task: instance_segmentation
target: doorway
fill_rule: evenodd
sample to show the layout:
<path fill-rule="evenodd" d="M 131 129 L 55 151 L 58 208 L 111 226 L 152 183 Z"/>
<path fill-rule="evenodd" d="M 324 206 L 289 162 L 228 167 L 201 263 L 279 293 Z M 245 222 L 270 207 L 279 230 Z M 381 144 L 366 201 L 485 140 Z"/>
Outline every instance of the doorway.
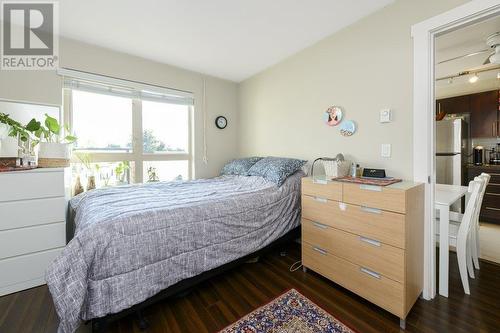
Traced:
<path fill-rule="evenodd" d="M 434 209 L 435 205 L 436 165 L 435 127 L 436 107 L 435 100 L 436 74 L 434 66 L 436 60 L 435 53 L 435 38 L 493 17 L 500 14 L 500 2 L 491 0 L 475 0 L 413 26 L 412 31 L 414 50 L 413 132 L 414 137 L 413 152 L 414 180 L 426 183 L 425 198 L 424 281 L 423 297 L 428 300 L 435 297 L 437 289 L 436 272 L 436 240 L 434 219 L 436 215 Z"/>

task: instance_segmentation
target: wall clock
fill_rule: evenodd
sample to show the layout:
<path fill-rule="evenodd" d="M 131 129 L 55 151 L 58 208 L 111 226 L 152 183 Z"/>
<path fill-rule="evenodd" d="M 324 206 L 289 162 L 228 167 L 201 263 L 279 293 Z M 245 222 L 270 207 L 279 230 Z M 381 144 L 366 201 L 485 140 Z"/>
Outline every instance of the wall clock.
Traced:
<path fill-rule="evenodd" d="M 215 123 L 217 128 L 222 129 L 226 128 L 227 124 L 227 119 L 223 116 L 219 116 L 215 119 Z"/>

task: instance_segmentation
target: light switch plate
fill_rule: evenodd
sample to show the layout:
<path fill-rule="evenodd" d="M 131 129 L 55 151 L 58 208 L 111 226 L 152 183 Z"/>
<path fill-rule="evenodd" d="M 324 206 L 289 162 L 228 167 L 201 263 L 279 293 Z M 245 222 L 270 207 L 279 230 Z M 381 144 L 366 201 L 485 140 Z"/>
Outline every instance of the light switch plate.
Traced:
<path fill-rule="evenodd" d="M 383 123 L 387 123 L 392 121 L 392 113 L 391 109 L 384 109 L 380 110 L 380 122 Z"/>
<path fill-rule="evenodd" d="M 385 158 L 391 157 L 391 144 L 382 144 L 381 147 L 381 157 L 387 157 Z"/>

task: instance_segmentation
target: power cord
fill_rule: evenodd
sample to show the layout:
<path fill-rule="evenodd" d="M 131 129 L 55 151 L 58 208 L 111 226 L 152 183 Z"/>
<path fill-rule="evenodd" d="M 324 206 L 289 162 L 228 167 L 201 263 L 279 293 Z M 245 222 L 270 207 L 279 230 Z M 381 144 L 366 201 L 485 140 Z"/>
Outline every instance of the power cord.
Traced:
<path fill-rule="evenodd" d="M 300 260 L 296 262 L 291 265 L 289 270 L 291 271 L 289 272 L 294 272 L 300 269 L 302 266 L 301 260 Z"/>

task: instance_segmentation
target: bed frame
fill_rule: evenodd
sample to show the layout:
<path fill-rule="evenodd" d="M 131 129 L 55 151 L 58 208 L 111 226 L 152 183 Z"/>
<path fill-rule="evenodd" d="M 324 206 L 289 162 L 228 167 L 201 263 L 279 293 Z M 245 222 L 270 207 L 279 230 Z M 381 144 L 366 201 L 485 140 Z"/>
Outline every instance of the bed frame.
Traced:
<path fill-rule="evenodd" d="M 211 278 L 234 268 L 246 262 L 251 259 L 262 255 L 277 247 L 300 237 L 301 230 L 300 225 L 267 246 L 255 252 L 233 261 L 208 271 L 202 273 L 196 276 L 182 280 L 144 301 L 129 308 L 114 314 L 110 314 L 104 317 L 94 319 L 90 321 L 93 333 L 106 332 L 107 328 L 110 323 L 130 315 L 137 316 L 139 329 L 143 330 L 147 329 L 149 325 L 147 321 L 143 318 L 142 310 L 147 307 L 167 298 L 187 291 L 198 284 Z"/>

